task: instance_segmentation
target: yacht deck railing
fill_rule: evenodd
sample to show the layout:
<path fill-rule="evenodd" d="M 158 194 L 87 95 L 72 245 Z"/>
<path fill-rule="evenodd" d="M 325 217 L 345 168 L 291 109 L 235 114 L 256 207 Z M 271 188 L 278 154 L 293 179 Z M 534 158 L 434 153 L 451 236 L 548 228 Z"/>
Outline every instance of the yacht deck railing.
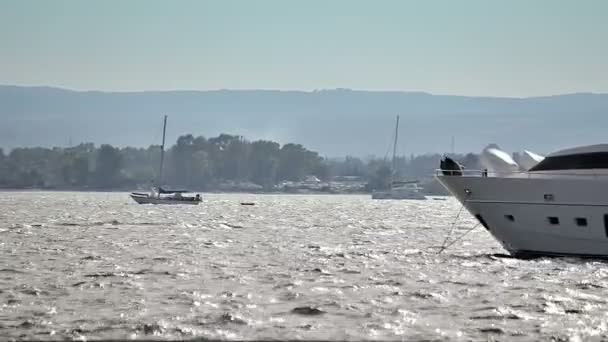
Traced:
<path fill-rule="evenodd" d="M 527 171 L 511 171 L 503 172 L 497 171 L 465 169 L 461 170 L 449 170 L 435 169 L 435 176 L 448 177 L 452 176 L 459 177 L 482 177 L 503 178 L 507 177 L 512 178 L 540 178 L 550 176 L 553 178 L 564 176 L 568 177 L 597 178 L 608 178 L 608 170 L 588 172 L 589 170 L 585 170 L 586 172 L 580 172 L 548 171 L 535 171 L 531 172 Z"/>

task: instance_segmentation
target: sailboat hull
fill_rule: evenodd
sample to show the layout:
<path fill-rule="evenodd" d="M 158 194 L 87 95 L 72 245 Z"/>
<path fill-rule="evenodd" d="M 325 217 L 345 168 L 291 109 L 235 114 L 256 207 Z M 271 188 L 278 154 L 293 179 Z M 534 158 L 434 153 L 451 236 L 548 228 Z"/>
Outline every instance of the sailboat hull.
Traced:
<path fill-rule="evenodd" d="M 163 197 L 157 198 L 159 197 L 151 197 L 148 195 L 133 193 L 130 196 L 133 200 L 139 204 L 152 204 L 156 205 L 160 204 L 177 205 L 198 205 L 202 200 L 191 197 L 184 197 L 180 199 L 175 198 Z"/>

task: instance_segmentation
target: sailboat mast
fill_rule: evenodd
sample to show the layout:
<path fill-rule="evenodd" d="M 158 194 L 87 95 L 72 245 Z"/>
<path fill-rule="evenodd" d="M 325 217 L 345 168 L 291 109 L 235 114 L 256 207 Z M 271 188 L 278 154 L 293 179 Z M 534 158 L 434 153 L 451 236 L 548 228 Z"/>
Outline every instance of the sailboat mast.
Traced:
<path fill-rule="evenodd" d="M 394 139 L 393 151 L 392 162 L 393 172 L 397 171 L 396 170 L 396 158 L 397 146 L 399 127 L 399 116 L 397 115 L 396 119 L 396 123 Z"/>
<path fill-rule="evenodd" d="M 163 162 L 164 164 L 164 153 L 165 141 L 166 133 L 167 115 L 164 116 L 163 131 L 162 141 L 161 150 L 161 156 L 160 163 L 158 181 L 158 185 L 159 195 L 160 197 L 160 188 L 162 184 Z"/>

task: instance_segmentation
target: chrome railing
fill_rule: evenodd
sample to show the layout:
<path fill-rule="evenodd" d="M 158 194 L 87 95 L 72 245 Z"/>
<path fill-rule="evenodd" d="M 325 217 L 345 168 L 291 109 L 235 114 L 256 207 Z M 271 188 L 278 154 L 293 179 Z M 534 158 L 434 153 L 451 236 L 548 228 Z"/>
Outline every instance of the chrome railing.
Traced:
<path fill-rule="evenodd" d="M 502 178 L 507 177 L 530 178 L 541 178 L 549 176 L 554 177 L 559 177 L 563 176 L 570 177 L 599 178 L 608 178 L 608 169 L 604 170 L 595 170 L 592 172 L 588 172 L 591 170 L 581 170 L 582 172 L 574 172 L 571 170 L 565 171 L 535 171 L 531 172 L 527 171 L 510 171 L 504 172 L 484 170 L 465 169 L 461 170 L 449 170 L 435 169 L 435 176 L 449 176 L 476 177 L 485 177 Z"/>

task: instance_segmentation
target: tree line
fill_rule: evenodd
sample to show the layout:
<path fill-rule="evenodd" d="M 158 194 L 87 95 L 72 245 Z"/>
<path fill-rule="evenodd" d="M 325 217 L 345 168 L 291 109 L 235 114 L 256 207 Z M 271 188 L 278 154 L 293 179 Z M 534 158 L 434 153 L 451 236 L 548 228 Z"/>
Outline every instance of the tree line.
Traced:
<path fill-rule="evenodd" d="M 438 166 L 440 154 L 399 157 L 396 162 L 396 170 L 392 170 L 390 163 L 385 159 L 348 157 L 331 159 L 325 158 L 299 144 L 290 143 L 282 145 L 276 142 L 266 140 L 248 141 L 241 136 L 225 134 L 210 138 L 188 134 L 179 137 L 173 146 L 166 150 L 163 172 L 163 184 L 200 191 L 217 189 L 219 185 L 228 182 L 249 182 L 269 191 L 282 181 L 298 182 L 309 176 L 315 176 L 323 181 L 329 181 L 335 177 L 346 176 L 358 179 L 368 184 L 368 190 L 385 188 L 392 176 L 428 178 Z M 16 148 L 7 153 L 0 149 L 0 188 L 94 189 L 129 189 L 151 185 L 159 177 L 160 146 L 154 145 L 144 148 L 125 147 L 120 148 L 105 144 L 98 147 L 91 143 L 85 143 L 72 147 L 36 148 Z"/>

